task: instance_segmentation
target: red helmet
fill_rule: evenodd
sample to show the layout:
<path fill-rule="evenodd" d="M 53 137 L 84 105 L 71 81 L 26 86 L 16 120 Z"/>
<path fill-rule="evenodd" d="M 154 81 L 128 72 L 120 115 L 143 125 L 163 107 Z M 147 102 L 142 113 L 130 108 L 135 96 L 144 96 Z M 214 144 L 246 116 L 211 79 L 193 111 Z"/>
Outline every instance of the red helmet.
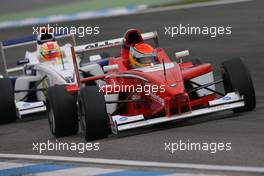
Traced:
<path fill-rule="evenodd" d="M 51 60 L 61 59 L 62 56 L 60 48 L 57 42 L 47 42 L 43 44 L 42 44 L 40 49 L 40 53 L 41 57 L 44 61 L 53 61 Z"/>
<path fill-rule="evenodd" d="M 156 58 L 156 54 L 154 49 L 149 44 L 143 43 L 138 43 L 140 44 L 135 44 L 135 46 L 131 46 L 130 48 L 129 55 L 130 62 L 133 67 L 141 67 L 148 66 L 152 63 L 155 63 L 157 59 Z"/>

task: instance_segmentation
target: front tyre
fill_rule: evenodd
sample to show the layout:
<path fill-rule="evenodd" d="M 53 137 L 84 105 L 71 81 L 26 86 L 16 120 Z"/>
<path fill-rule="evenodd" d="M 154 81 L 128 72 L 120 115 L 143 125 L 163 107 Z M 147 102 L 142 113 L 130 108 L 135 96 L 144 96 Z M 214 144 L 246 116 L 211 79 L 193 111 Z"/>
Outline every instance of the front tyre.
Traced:
<path fill-rule="evenodd" d="M 77 111 L 76 98 L 68 92 L 67 93 L 66 89 L 64 85 L 56 85 L 54 86 L 49 88 L 47 92 L 47 107 L 49 124 L 51 133 L 57 138 L 60 137 L 68 136 L 76 134 L 78 131 L 78 118 Z"/>
<path fill-rule="evenodd" d="M 241 59 L 237 58 L 238 59 L 234 59 L 228 60 L 223 62 L 221 67 L 222 71 L 222 75 L 224 82 L 224 88 L 226 93 L 237 91 L 241 94 L 240 95 L 244 97 L 245 106 L 240 108 L 232 109 L 235 113 L 239 112 L 243 112 L 250 111 L 254 110 L 256 106 L 256 99 L 254 87 L 251 77 L 249 72 L 244 64 Z"/>
<path fill-rule="evenodd" d="M 88 87 L 83 87 L 80 91 L 80 101 L 79 101 L 81 112 L 81 121 L 86 140 L 88 141 L 100 139 L 105 138 L 107 138 L 109 130 L 108 115 L 106 110 L 106 106 L 104 97 L 102 93 L 100 93 L 98 87 L 94 86 L 86 86 Z"/>
<path fill-rule="evenodd" d="M 193 58 L 195 59 L 191 59 L 190 62 L 192 62 L 193 66 L 198 66 L 202 64 L 201 60 L 198 58 Z"/>
<path fill-rule="evenodd" d="M 16 111 L 15 101 L 14 94 L 13 86 L 9 78 L 1 78 L 0 81 L 0 119 L 0 124 L 15 122 L 17 118 Z"/>

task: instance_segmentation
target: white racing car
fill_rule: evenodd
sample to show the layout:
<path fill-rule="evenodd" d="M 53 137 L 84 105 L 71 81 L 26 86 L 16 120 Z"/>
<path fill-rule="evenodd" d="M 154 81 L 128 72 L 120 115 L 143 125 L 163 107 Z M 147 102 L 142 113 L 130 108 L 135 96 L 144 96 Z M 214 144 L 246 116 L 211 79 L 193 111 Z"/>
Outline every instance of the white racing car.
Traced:
<path fill-rule="evenodd" d="M 71 37 L 73 43 L 75 43 L 74 36 L 69 34 L 59 36 L 55 38 L 53 34 L 47 33 L 37 36 L 37 39 L 32 40 L 32 38 L 26 39 L 19 39 L 1 43 L 2 63 L 3 68 L 0 77 L 0 115 L 1 113 L 0 123 L 8 123 L 16 121 L 17 118 L 21 118 L 29 114 L 37 113 L 46 111 L 46 98 L 47 88 L 56 85 L 66 85 L 66 89 L 69 93 L 74 89 L 78 89 L 77 84 L 77 77 L 80 76 L 85 77 L 86 74 L 95 73 L 103 69 L 97 64 L 84 66 L 80 66 L 80 60 L 77 55 L 76 64 L 72 58 L 75 57 L 72 45 L 68 43 L 63 46 L 58 45 L 57 38 Z M 6 50 L 11 50 L 18 47 L 36 43 L 36 50 L 32 52 L 26 50 L 25 57 L 17 62 L 18 67 L 7 69 L 7 62 L 10 58 L 6 58 Z M 22 72 L 24 73 L 22 75 L 14 76 L 10 76 L 11 73 L 16 72 Z M 78 68 L 81 70 L 81 74 L 76 74 L 76 70 L 73 68 Z"/>

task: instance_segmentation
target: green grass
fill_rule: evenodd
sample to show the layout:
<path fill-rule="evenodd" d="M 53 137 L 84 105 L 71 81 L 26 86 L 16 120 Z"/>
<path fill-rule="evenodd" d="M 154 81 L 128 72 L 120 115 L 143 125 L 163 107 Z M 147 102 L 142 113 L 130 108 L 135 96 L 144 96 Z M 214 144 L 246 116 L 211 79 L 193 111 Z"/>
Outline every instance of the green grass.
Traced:
<path fill-rule="evenodd" d="M 67 14 L 86 11 L 91 11 L 112 8 L 124 7 L 130 5 L 151 4 L 159 4 L 162 2 L 171 2 L 174 0 L 163 0 L 165 1 L 159 0 L 108 0 L 83 0 L 85 1 L 78 2 L 62 5 L 50 6 L 52 7 L 46 8 L 18 13 L 11 13 L 3 15 L 0 16 L 0 21 L 13 20 L 18 20 L 28 18 L 47 16 L 54 15 Z"/>
<path fill-rule="evenodd" d="M 110 8 L 116 8 L 128 6 L 145 4 L 153 7 L 164 6 L 176 5 L 186 3 L 200 2 L 209 1 L 207 0 L 84 0 L 82 1 L 63 5 L 61 4 L 47 8 L 40 9 L 17 13 L 11 13 L 3 15 L 0 16 L 0 21 L 19 20 L 29 18 L 58 15 L 65 14 L 69 14 L 73 13 L 90 11 L 107 9 Z"/>
<path fill-rule="evenodd" d="M 156 4 L 150 6 L 151 8 L 162 7 L 173 6 L 186 4 L 197 3 L 212 1 L 214 0 L 184 0 L 180 2 L 169 2 L 158 5 L 154 5 Z"/>

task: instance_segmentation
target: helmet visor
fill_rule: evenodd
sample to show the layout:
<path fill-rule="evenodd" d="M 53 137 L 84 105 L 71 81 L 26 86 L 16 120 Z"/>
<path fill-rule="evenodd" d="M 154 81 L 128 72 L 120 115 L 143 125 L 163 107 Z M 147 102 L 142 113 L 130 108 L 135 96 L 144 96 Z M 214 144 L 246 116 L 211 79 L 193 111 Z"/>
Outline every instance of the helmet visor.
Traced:
<path fill-rule="evenodd" d="M 156 61 L 156 55 L 152 54 L 154 55 L 145 56 L 137 58 L 136 59 L 137 62 L 141 64 L 149 64 L 157 62 Z"/>
<path fill-rule="evenodd" d="M 60 58 L 61 58 L 61 54 L 60 51 L 54 50 L 49 51 L 44 53 L 42 53 L 44 58 L 49 61 L 54 60 Z"/>

